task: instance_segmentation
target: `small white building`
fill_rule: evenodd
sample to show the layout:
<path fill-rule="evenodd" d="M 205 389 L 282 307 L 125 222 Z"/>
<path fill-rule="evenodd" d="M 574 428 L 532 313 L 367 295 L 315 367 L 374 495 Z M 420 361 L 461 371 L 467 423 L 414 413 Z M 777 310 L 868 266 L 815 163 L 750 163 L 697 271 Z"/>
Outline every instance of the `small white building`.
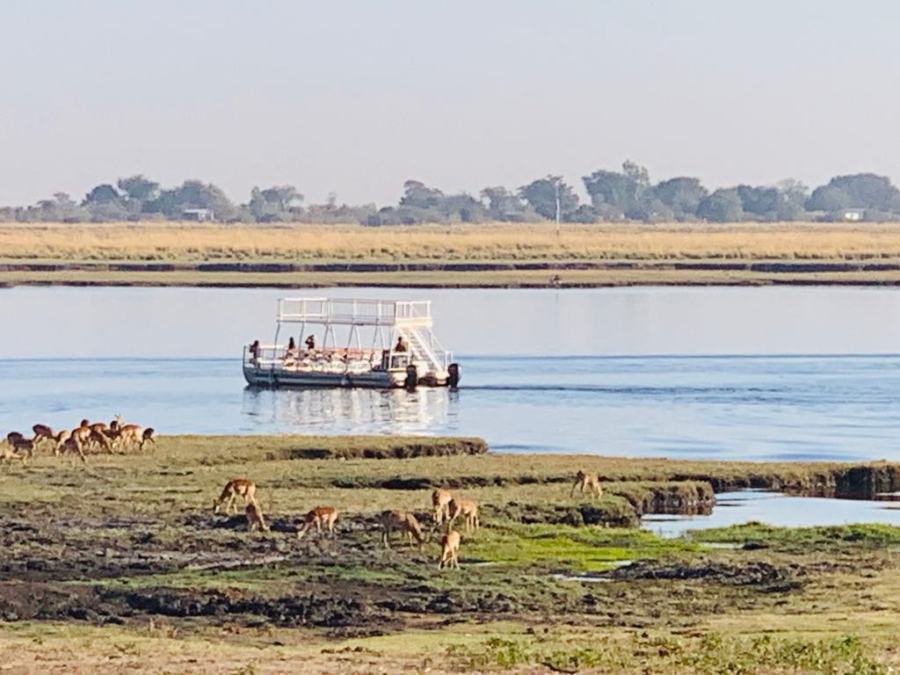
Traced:
<path fill-rule="evenodd" d="M 860 208 L 852 208 L 850 209 L 844 209 L 841 213 L 841 217 L 843 221 L 850 222 L 855 222 L 862 221 L 865 216 L 865 210 Z"/>
<path fill-rule="evenodd" d="M 210 209 L 202 208 L 183 209 L 182 216 L 183 220 L 201 222 L 214 220 L 214 212 Z"/>

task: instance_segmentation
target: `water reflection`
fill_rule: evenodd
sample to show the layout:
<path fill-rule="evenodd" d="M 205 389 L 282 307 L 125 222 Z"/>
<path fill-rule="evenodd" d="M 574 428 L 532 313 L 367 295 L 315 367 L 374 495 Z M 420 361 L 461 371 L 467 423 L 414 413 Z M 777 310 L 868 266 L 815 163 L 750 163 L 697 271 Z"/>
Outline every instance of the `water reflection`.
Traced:
<path fill-rule="evenodd" d="M 356 389 L 269 389 L 248 386 L 244 389 L 241 414 L 256 418 L 255 423 L 280 428 L 289 428 L 306 433 L 405 433 L 428 434 L 437 429 L 453 431 L 458 414 L 459 392 L 443 388 L 431 389 L 422 388 L 412 392 L 400 389 L 388 390 Z"/>
<path fill-rule="evenodd" d="M 654 514 L 642 517 L 642 527 L 665 537 L 681 536 L 693 530 L 732 526 L 754 521 L 774 526 L 801 527 L 873 523 L 900 525 L 900 510 L 891 508 L 883 502 L 829 498 L 791 496 L 779 493 L 753 490 L 746 490 L 719 494 L 711 514 L 686 516 Z"/>

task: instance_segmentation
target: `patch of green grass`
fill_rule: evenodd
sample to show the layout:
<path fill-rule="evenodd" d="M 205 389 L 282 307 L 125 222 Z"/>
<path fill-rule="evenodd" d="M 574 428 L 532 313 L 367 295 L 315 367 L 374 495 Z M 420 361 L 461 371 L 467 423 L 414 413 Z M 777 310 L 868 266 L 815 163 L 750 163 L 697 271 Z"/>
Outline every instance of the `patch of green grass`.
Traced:
<path fill-rule="evenodd" d="M 886 524 L 861 524 L 799 528 L 776 527 L 757 522 L 750 522 L 745 524 L 726 527 L 690 531 L 690 537 L 699 542 L 745 544 L 749 542 L 759 543 L 781 548 L 816 547 L 820 548 L 851 545 L 862 548 L 882 548 L 900 545 L 900 527 Z"/>
<path fill-rule="evenodd" d="M 464 536 L 461 556 L 463 560 L 490 562 L 507 565 L 525 566 L 537 563 L 552 563 L 560 569 L 579 572 L 608 570 L 620 561 L 657 557 L 667 554 L 698 551 L 699 545 L 683 539 L 663 539 L 648 531 L 633 529 L 589 527 L 576 527 L 561 525 L 529 525 L 510 524 L 488 530 L 483 529 L 473 536 Z"/>
<path fill-rule="evenodd" d="M 675 637 L 670 635 L 652 636 L 644 634 L 635 635 L 630 642 L 599 636 L 589 642 L 532 639 L 522 640 L 493 637 L 476 645 L 451 645 L 446 652 L 455 668 L 465 671 L 502 670 L 532 666 L 543 666 L 557 672 L 577 672 L 588 669 L 597 669 L 606 672 L 688 672 L 715 675 L 726 673 L 734 675 L 778 671 L 878 675 L 891 672 L 871 654 L 863 640 L 851 634 L 829 639 L 776 638 L 766 635 L 749 638 L 725 638 L 715 633 L 708 633 L 697 639 Z"/>

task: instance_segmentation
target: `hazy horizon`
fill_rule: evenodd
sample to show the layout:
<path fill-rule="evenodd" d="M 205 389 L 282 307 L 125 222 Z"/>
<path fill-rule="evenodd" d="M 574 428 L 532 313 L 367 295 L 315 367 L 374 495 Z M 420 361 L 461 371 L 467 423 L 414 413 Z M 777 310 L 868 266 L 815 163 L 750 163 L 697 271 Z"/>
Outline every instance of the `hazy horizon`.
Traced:
<path fill-rule="evenodd" d="M 892 133 L 900 98 L 890 87 L 900 56 L 893 34 L 900 6 L 886 0 L 725 3 L 701 0 L 679 2 L 574 2 L 563 5 L 522 0 L 485 3 L 347 2 L 331 3 L 162 0 L 149 5 L 90 0 L 81 3 L 41 0 L 0 7 L 4 36 L 0 54 L 8 65 L 0 108 L 0 205 L 33 203 L 60 189 L 80 199 L 91 186 L 141 172 L 169 186 L 194 177 L 219 184 L 235 201 L 245 201 L 253 185 L 293 184 L 313 202 L 334 191 L 341 202 L 395 203 L 406 179 L 415 178 L 446 190 L 476 192 L 486 185 L 518 186 L 548 173 L 561 173 L 581 191 L 580 177 L 598 168 L 618 168 L 628 158 L 647 166 L 654 181 L 678 175 L 698 176 L 710 188 L 738 183 L 769 184 L 791 176 L 815 187 L 834 175 L 869 170 L 900 179 L 900 139 Z"/>

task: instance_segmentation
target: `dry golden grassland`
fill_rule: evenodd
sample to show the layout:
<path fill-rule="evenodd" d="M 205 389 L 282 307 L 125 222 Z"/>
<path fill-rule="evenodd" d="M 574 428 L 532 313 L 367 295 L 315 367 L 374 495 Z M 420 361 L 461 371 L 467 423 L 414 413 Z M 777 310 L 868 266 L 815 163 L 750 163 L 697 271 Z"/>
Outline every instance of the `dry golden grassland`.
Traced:
<path fill-rule="evenodd" d="M 238 286 L 294 287 L 337 286 L 458 287 L 593 287 L 639 285 L 744 285 L 797 284 L 900 285 L 900 224 L 855 225 L 808 223 L 704 225 L 564 225 L 558 235 L 553 224 L 434 225 L 372 228 L 355 225 L 227 225 L 188 223 L 109 224 L 0 224 L 0 285 Z"/>
<path fill-rule="evenodd" d="M 814 223 L 703 225 L 565 225 L 558 236 L 553 224 L 508 224 L 386 227 L 291 225 L 117 224 L 0 224 L 0 260 L 118 261 L 157 261 L 180 262 L 217 261 L 333 261 L 406 262 L 410 261 L 641 260 L 857 260 L 900 258 L 900 224 L 851 225 Z"/>

